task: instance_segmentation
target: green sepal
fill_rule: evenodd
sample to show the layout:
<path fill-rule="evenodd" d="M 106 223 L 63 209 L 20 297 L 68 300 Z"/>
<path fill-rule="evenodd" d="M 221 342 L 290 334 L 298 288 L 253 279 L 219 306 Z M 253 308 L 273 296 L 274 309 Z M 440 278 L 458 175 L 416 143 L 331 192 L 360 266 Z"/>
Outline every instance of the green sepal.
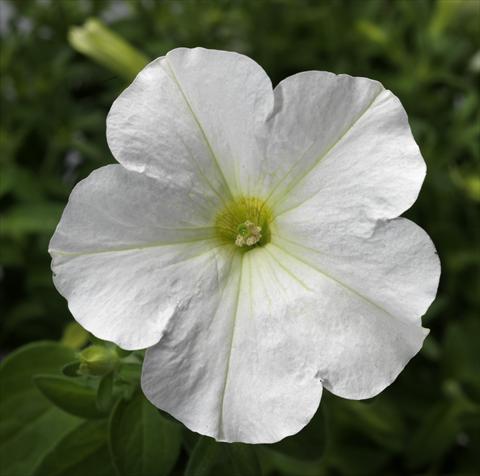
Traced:
<path fill-rule="evenodd" d="M 63 410 L 73 415 L 85 418 L 100 418 L 105 416 L 105 413 L 100 411 L 97 407 L 96 403 L 97 399 L 97 388 L 89 379 L 83 378 L 71 378 L 53 375 L 36 375 L 33 379 L 36 386 L 42 393 L 47 398 L 54 404 Z"/>
<path fill-rule="evenodd" d="M 110 371 L 110 373 L 102 377 L 99 383 L 97 391 L 97 398 L 96 402 L 98 410 L 103 413 L 108 413 L 112 408 L 114 404 L 115 400 L 114 391 L 114 373 Z"/>
<path fill-rule="evenodd" d="M 74 350 L 79 350 L 87 344 L 89 340 L 89 334 L 81 325 L 76 322 L 70 322 L 64 329 L 63 334 L 61 340 L 61 344 Z"/>
<path fill-rule="evenodd" d="M 123 380 L 129 382 L 139 382 L 140 380 L 142 368 L 140 363 L 122 362 L 118 369 L 118 376 Z"/>
<path fill-rule="evenodd" d="M 77 377 L 80 375 L 79 370 L 80 365 L 80 361 L 76 360 L 69 363 L 64 366 L 63 365 L 62 371 L 63 375 L 70 377 Z"/>

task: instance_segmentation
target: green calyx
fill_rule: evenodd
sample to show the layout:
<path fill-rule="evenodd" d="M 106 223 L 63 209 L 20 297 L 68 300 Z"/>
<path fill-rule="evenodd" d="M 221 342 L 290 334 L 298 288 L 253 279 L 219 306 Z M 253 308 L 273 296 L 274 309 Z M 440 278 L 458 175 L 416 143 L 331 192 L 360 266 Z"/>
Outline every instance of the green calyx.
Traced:
<path fill-rule="evenodd" d="M 255 247 L 264 246 L 270 242 L 271 236 L 270 227 L 273 217 L 270 209 L 263 200 L 253 197 L 242 197 L 228 203 L 223 210 L 218 213 L 215 222 L 215 226 L 217 238 L 223 243 L 229 243 L 244 251 L 246 251 Z"/>

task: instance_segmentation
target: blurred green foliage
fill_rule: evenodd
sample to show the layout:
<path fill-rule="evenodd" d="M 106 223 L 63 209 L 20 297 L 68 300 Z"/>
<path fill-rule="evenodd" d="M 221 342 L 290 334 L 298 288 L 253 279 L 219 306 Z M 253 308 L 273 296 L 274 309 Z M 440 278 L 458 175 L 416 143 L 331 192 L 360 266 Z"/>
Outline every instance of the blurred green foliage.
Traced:
<path fill-rule="evenodd" d="M 290 0 L 175 1 L 133 0 L 0 0 L 1 73 L 0 184 L 1 226 L 0 230 L 1 340 L 0 475 L 5 476 L 69 476 L 240 475 L 474 475 L 480 467 L 480 51 L 480 2 L 476 0 Z M 325 393 L 319 412 L 304 431 L 275 445 L 225 445 L 192 433 L 150 405 L 139 392 L 138 385 L 142 354 L 125 352 L 93 339 L 73 323 L 67 307 L 52 285 L 47 244 L 74 184 L 94 169 L 113 161 L 105 142 L 105 118 L 111 103 L 145 61 L 159 56 L 176 46 L 200 46 L 244 52 L 262 65 L 275 83 L 302 70 L 317 69 L 378 79 L 401 99 L 429 169 L 419 200 L 407 214 L 430 234 L 439 251 L 443 270 L 438 297 L 423 321 L 432 330 L 422 351 L 388 390 L 369 402 L 345 401 Z M 115 357 L 93 373 L 89 367 L 99 348 L 80 353 L 89 341 Z"/>

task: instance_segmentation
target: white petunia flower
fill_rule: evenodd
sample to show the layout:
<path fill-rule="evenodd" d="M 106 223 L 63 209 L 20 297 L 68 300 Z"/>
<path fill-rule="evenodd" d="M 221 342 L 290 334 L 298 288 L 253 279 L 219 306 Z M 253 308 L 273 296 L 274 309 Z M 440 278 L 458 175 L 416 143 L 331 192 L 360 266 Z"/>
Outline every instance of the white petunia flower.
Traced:
<path fill-rule="evenodd" d="M 398 99 L 377 81 L 316 71 L 300 73 L 281 82 L 274 90 L 265 72 L 251 59 L 232 52 L 179 48 L 150 63 L 113 104 L 107 120 L 107 142 L 119 164 L 98 169 L 76 186 L 50 244 L 55 284 L 77 321 L 93 334 L 127 349 L 147 348 L 142 377 L 143 392 L 158 407 L 171 414 L 191 429 L 222 441 L 275 442 L 302 429 L 318 408 L 323 387 L 344 398 L 358 399 L 372 397 L 389 385 L 420 348 L 427 333 L 420 320 L 435 296 L 441 267 L 433 245 L 426 233 L 411 221 L 397 217 L 414 203 L 425 175 L 425 164 L 410 131 L 406 115 Z"/>

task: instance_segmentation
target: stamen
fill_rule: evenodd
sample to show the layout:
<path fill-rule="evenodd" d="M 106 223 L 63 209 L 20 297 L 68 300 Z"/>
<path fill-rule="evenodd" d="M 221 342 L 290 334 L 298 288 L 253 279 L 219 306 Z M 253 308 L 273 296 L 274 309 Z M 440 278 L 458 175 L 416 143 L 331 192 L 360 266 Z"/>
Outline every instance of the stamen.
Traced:
<path fill-rule="evenodd" d="M 259 242 L 262 237 L 261 231 L 261 227 L 248 220 L 243 223 L 239 225 L 237 229 L 238 233 L 235 240 L 235 245 L 240 247 L 247 246 L 252 246 Z"/>

